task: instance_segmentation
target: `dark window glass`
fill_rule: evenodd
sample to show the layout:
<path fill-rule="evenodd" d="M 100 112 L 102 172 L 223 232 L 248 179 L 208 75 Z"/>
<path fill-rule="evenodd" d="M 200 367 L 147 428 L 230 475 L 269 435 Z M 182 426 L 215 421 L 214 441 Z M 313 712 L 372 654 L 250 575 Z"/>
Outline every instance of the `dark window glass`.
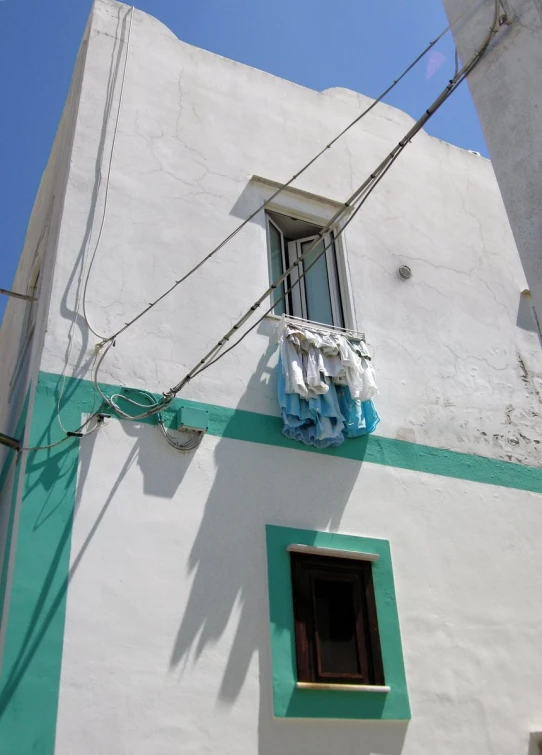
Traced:
<path fill-rule="evenodd" d="M 380 685 L 384 683 L 372 574 L 370 562 L 291 552 L 298 681 L 312 682 Z"/>
<path fill-rule="evenodd" d="M 314 584 L 315 630 L 319 660 L 319 665 L 321 673 L 360 673 L 359 667 L 356 634 L 356 613 L 354 607 L 353 584 L 349 581 L 341 581 L 329 579 L 315 578 Z"/>

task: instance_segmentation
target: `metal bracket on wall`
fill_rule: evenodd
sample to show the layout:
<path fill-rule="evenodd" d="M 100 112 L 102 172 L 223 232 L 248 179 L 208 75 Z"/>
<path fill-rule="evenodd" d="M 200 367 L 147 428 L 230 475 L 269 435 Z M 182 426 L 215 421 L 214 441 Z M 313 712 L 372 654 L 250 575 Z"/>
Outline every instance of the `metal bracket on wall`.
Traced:
<path fill-rule="evenodd" d="M 15 450 L 19 452 L 21 448 L 21 442 L 18 440 L 2 433 L 0 433 L 0 444 L 4 445 Z"/>
<path fill-rule="evenodd" d="M 28 301 L 33 301 L 31 302 L 37 301 L 37 298 L 32 296 L 0 288 L 0 294 L 3 294 L 12 297 Z"/>

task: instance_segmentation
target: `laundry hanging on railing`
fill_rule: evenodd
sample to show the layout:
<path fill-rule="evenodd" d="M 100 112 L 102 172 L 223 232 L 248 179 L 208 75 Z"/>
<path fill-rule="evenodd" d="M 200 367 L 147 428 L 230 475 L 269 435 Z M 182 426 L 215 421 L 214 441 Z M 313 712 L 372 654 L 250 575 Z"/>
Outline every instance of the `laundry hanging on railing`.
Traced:
<path fill-rule="evenodd" d="M 283 422 L 283 434 L 288 437 L 319 448 L 339 446 L 348 438 L 356 437 L 373 432 L 380 419 L 371 399 L 378 392 L 374 372 L 366 345 L 363 340 L 351 339 L 338 332 L 330 331 L 288 321 L 283 317 L 275 333 L 279 343 L 278 394 Z"/>

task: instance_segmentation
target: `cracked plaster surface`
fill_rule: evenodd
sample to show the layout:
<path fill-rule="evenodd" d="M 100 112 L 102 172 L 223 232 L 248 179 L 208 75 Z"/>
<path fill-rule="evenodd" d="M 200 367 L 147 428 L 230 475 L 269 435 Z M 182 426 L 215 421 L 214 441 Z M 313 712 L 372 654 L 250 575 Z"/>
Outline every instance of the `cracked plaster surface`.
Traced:
<path fill-rule="evenodd" d="M 358 327 L 367 333 L 381 387 L 378 402 L 382 435 L 529 464 L 542 465 L 539 430 L 542 365 L 539 338 L 516 327 L 517 307 L 525 282 L 490 163 L 422 133 L 415 139 L 348 229 L 344 243 Z M 167 38 L 159 25 L 153 28 L 154 42 L 143 49 L 137 40 L 138 14 L 114 149 L 104 229 L 89 281 L 87 309 L 99 332 L 109 334 L 142 310 L 243 221 L 242 207 L 258 205 L 258 190 L 250 178 L 254 174 L 285 181 L 354 117 L 365 100 L 332 90 L 319 94 Z M 269 284 L 263 216 L 258 216 L 200 270 L 124 334 L 103 368 L 101 379 L 165 391 L 202 357 Z M 114 82 L 110 120 L 104 124 L 98 105 L 110 73 L 113 39 L 100 33 L 99 24 L 89 46 L 89 63 L 79 111 L 66 204 L 68 221 L 61 242 L 52 311 L 67 284 L 88 217 L 100 132 L 104 135 L 104 160 L 110 159 L 120 82 Z M 409 117 L 382 104 L 295 183 L 298 188 L 342 202 L 402 135 Z M 273 324 L 262 324 L 233 352 L 191 384 L 186 395 L 203 401 L 276 414 L 274 371 L 276 355 L 268 346 Z M 45 343 L 44 369 L 60 371 L 66 351 L 62 346 L 70 322 L 52 322 Z M 92 239 L 104 217 L 104 182 L 97 192 Z M 79 331 L 74 336 L 86 354 L 72 353 L 73 366 L 84 364 L 94 341 L 85 346 Z M 398 279 L 397 268 L 409 264 L 414 274 L 407 283 Z M 74 283 L 66 296 L 75 303 Z"/>

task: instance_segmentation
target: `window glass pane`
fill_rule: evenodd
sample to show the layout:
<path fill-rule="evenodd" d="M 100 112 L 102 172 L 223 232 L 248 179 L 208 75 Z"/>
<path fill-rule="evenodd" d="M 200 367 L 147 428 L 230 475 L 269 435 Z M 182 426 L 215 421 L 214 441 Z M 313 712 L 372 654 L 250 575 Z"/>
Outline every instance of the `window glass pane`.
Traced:
<path fill-rule="evenodd" d="M 335 245 L 334 236 L 333 232 L 330 232 L 330 238 L 333 242 L 330 249 L 331 254 L 328 257 L 328 263 L 331 257 L 331 263 L 333 267 L 333 275 L 330 275 L 330 293 L 333 300 L 334 293 L 336 298 L 335 306 L 336 310 L 334 315 L 335 319 L 334 325 L 340 327 L 344 327 L 344 320 L 342 296 L 341 288 L 339 283 L 340 279 L 337 257 L 337 253 Z M 335 283 L 331 282 L 334 279 Z"/>
<path fill-rule="evenodd" d="M 352 674 L 360 674 L 356 636 L 356 616 L 354 606 L 353 585 L 350 581 L 314 578 L 315 623 L 316 635 L 319 648 L 321 673 Z"/>
<path fill-rule="evenodd" d="M 333 319 L 330 296 L 326 257 L 325 253 L 313 264 L 318 255 L 324 247 L 324 242 L 322 239 L 303 261 L 305 271 L 311 264 L 312 266 L 306 274 L 304 279 L 305 285 L 305 294 L 307 309 L 307 319 L 325 324 L 333 325 Z M 301 255 L 315 242 L 311 240 L 301 243 Z"/>
<path fill-rule="evenodd" d="M 268 223 L 269 232 L 270 262 L 272 283 L 283 274 L 282 250 L 282 245 L 281 236 L 279 232 L 271 222 Z M 285 313 L 285 302 L 284 298 L 280 299 L 284 293 L 284 282 L 272 292 L 272 300 L 275 304 L 274 312 L 277 316 Z"/>

